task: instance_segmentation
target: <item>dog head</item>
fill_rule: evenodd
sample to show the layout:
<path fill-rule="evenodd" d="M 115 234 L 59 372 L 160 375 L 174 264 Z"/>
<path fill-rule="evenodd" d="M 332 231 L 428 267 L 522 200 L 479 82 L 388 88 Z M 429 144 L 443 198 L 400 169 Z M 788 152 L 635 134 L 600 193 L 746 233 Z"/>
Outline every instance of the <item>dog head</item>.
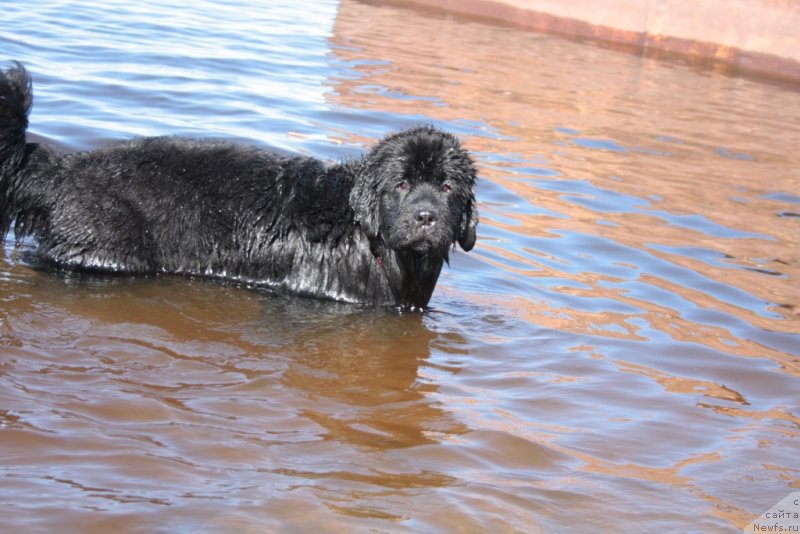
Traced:
<path fill-rule="evenodd" d="M 446 258 L 450 246 L 457 242 L 467 252 L 475 245 L 478 218 L 474 192 L 476 170 L 470 157 L 454 136 L 431 127 L 419 127 L 399 132 L 384 138 L 365 156 L 350 195 L 350 203 L 355 213 L 355 218 L 370 240 L 381 238 L 384 246 L 396 250 L 410 250 L 424 254 L 436 254 Z"/>

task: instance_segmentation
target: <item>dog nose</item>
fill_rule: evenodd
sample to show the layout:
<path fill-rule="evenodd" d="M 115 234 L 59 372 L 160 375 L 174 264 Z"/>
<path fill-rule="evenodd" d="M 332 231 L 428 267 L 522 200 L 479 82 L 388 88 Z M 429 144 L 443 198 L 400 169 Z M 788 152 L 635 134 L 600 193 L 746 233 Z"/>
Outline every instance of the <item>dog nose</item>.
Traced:
<path fill-rule="evenodd" d="M 420 209 L 415 214 L 415 219 L 418 225 L 425 227 L 434 225 L 438 219 L 438 215 L 436 211 L 432 209 Z"/>

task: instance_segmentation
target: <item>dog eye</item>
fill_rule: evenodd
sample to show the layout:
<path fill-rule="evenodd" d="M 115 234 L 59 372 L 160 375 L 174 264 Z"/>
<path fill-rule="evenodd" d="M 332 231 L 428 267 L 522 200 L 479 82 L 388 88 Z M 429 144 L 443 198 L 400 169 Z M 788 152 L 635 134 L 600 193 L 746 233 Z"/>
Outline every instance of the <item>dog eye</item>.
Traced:
<path fill-rule="evenodd" d="M 404 181 L 405 182 L 401 182 L 396 185 L 396 189 L 399 191 L 405 191 L 409 189 L 409 185 L 408 183 Z"/>
<path fill-rule="evenodd" d="M 449 193 L 451 190 L 451 186 L 448 184 L 443 184 L 441 187 L 441 191 L 444 193 Z"/>

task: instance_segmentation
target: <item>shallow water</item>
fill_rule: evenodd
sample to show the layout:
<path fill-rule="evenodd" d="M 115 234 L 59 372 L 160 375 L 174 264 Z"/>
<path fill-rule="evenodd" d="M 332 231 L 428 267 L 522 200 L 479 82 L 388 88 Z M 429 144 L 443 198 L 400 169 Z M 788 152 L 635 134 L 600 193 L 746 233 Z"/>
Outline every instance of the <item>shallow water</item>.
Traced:
<path fill-rule="evenodd" d="M 456 254 L 437 287 L 431 313 L 405 315 L 261 294 L 243 288 L 175 278 L 134 279 L 79 276 L 37 269 L 9 236 L 0 268 L 0 528 L 5 531 L 162 532 L 624 532 L 629 531 L 734 532 L 800 486 L 798 376 L 800 372 L 800 93 L 796 89 L 511 28 L 403 8 L 355 2 L 274 3 L 148 2 L 62 2 L 4 6 L 0 34 L 3 57 L 23 60 L 35 77 L 36 105 L 30 121 L 33 134 L 80 150 L 134 135 L 168 134 L 225 137 L 334 160 L 357 154 L 385 132 L 429 122 L 461 135 L 481 167 L 479 242 L 473 252 Z"/>

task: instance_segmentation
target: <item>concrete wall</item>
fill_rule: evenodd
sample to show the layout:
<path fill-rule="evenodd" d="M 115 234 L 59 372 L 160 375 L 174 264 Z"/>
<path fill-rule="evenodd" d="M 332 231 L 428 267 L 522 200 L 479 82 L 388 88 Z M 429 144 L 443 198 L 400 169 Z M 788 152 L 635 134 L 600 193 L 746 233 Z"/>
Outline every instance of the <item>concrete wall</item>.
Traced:
<path fill-rule="evenodd" d="M 679 54 L 716 61 L 734 68 L 800 81 L 800 0 L 404 0 L 409 3 L 502 20 L 533 29 L 602 40 L 611 43 L 640 47 L 649 54 Z"/>

